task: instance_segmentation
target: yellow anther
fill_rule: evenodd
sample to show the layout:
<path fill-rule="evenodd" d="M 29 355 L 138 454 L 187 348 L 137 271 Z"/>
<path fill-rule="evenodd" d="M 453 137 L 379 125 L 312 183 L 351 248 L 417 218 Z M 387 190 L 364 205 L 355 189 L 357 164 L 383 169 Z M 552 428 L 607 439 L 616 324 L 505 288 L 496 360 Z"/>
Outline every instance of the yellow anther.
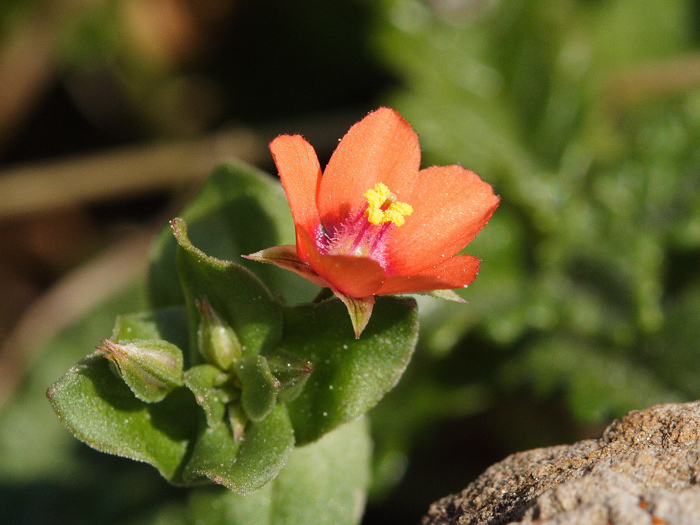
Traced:
<path fill-rule="evenodd" d="M 367 218 L 370 223 L 377 225 L 382 223 L 384 216 L 384 212 L 381 208 L 369 206 L 365 213 Z"/>
<path fill-rule="evenodd" d="M 414 212 L 412 206 L 406 203 L 398 202 L 393 202 L 384 212 L 384 216 L 381 223 L 393 222 L 397 226 L 402 226 L 405 222 L 405 217 L 410 215 Z"/>
<path fill-rule="evenodd" d="M 373 189 L 368 189 L 363 195 L 367 198 L 368 206 L 365 214 L 369 222 L 375 225 L 390 223 L 400 226 L 404 224 L 405 218 L 413 213 L 413 207 L 406 203 L 396 202 L 396 197 L 392 194 L 387 186 L 380 182 L 377 182 Z"/>
<path fill-rule="evenodd" d="M 374 189 L 368 189 L 364 194 L 368 201 L 369 209 L 373 209 L 374 208 L 379 209 L 383 206 L 385 202 L 389 197 L 391 192 L 387 186 L 380 182 L 375 184 Z"/>

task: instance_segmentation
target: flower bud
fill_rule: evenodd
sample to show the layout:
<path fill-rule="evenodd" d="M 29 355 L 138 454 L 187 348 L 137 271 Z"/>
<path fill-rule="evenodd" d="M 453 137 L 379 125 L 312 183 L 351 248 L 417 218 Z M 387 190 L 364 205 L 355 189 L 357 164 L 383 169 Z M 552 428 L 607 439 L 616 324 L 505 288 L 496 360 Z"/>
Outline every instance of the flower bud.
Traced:
<path fill-rule="evenodd" d="M 112 370 L 124 380 L 137 398 L 147 403 L 159 402 L 175 387 L 183 385 L 183 356 L 181 350 L 176 346 L 166 341 L 160 340 L 135 340 L 124 343 L 117 343 L 104 339 L 102 347 L 97 347 L 110 362 Z"/>
<path fill-rule="evenodd" d="M 241 346 L 235 333 L 232 329 L 216 312 L 211 306 L 209 300 L 205 297 L 195 302 L 200 314 L 200 322 L 197 334 L 199 351 L 205 361 L 218 367 L 223 370 L 230 370 L 235 362 L 239 361 L 242 356 Z"/>

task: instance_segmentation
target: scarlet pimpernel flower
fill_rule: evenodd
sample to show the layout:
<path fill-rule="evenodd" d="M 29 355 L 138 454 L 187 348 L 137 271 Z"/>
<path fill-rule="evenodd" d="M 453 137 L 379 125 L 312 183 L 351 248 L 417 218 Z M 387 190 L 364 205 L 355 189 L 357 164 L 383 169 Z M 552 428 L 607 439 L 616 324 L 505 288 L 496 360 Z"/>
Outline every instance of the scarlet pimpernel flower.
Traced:
<path fill-rule="evenodd" d="M 475 256 L 456 254 L 468 244 L 488 221 L 500 202 L 491 186 L 474 173 L 457 165 L 420 169 L 420 149 L 417 135 L 410 126 L 395 110 L 381 107 L 353 126 L 343 138 L 323 172 L 312 146 L 299 135 L 282 135 L 272 141 L 270 148 L 289 202 L 296 230 L 296 246 L 286 245 L 265 249 L 246 258 L 271 263 L 294 272 L 321 286 L 330 288 L 347 306 L 357 337 L 361 334 L 370 318 L 376 295 L 407 293 L 429 293 L 459 301 L 459 295 L 447 291 L 469 285 L 478 273 L 479 261 Z"/>

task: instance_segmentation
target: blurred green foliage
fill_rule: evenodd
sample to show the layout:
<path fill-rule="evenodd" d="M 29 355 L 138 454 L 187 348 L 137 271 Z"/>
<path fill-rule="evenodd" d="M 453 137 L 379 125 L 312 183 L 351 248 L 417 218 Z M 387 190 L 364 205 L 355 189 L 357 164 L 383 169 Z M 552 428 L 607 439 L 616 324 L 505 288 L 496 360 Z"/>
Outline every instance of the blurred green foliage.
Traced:
<path fill-rule="evenodd" d="M 435 397 L 434 406 L 424 407 L 422 419 L 481 410 L 524 388 L 540 396 L 566 399 L 572 414 L 581 422 L 598 423 L 653 403 L 695 399 L 700 396 L 700 294 L 700 85 L 682 81 L 698 71 L 695 3 L 684 1 L 564 1 L 462 2 L 386 0 L 376 12 L 377 49 L 384 61 L 404 82 L 386 99 L 420 132 L 425 165 L 459 163 L 476 171 L 495 186 L 503 201 L 490 223 L 466 250 L 482 258 L 481 276 L 462 294 L 469 307 L 432 303 L 422 310 L 422 347 L 427 354 L 417 375 L 423 399 Z M 388 455 L 396 452 L 389 443 L 406 441 L 406 429 L 415 431 L 416 413 L 405 424 L 381 425 Z M 462 401 L 459 394 L 467 389 L 478 392 L 478 403 Z M 376 416 L 390 418 L 394 404 L 387 402 Z M 394 395 L 411 398 L 407 380 Z"/>

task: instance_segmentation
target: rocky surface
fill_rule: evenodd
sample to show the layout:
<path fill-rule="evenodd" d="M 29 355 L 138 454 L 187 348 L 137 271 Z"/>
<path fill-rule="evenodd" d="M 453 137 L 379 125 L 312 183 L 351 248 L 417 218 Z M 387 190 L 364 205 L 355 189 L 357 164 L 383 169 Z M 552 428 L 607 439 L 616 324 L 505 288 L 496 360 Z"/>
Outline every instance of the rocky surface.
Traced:
<path fill-rule="evenodd" d="M 448 496 L 432 505 L 421 524 L 481 524 L 496 525 L 512 523 L 523 524 L 591 525 L 700 524 L 700 401 L 695 403 L 659 405 L 642 411 L 635 411 L 612 423 L 598 439 L 582 441 L 573 445 L 538 449 L 515 454 L 492 466 L 460 493 Z"/>

